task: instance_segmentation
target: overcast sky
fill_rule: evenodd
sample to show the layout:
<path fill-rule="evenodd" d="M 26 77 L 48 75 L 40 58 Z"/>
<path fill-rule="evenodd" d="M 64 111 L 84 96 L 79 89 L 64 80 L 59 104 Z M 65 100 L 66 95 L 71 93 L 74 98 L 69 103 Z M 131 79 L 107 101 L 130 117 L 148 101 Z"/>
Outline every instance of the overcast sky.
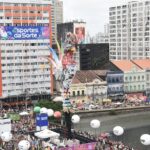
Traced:
<path fill-rule="evenodd" d="M 109 7 L 116 6 L 121 4 L 125 4 L 130 0 L 63 0 L 64 6 L 64 21 L 72 21 L 73 19 L 84 20 L 86 23 L 87 31 L 92 35 L 93 35 L 98 32 L 103 32 L 104 30 L 104 24 L 108 23 L 109 21 Z"/>

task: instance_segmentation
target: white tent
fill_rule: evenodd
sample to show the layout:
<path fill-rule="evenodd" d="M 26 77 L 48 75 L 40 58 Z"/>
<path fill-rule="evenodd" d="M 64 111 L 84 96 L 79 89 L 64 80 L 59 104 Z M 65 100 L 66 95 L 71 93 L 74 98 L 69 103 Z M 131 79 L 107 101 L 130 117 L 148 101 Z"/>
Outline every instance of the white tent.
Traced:
<path fill-rule="evenodd" d="M 29 115 L 29 113 L 24 111 L 24 112 L 19 113 L 20 117 L 21 116 Z"/>
<path fill-rule="evenodd" d="M 53 101 L 56 102 L 62 102 L 63 101 L 63 97 L 62 96 L 58 96 L 54 98 Z"/>
<path fill-rule="evenodd" d="M 34 133 L 35 137 L 36 135 L 37 137 L 42 139 L 47 138 L 57 138 L 61 135 L 53 131 L 46 129 L 45 129 L 39 132 Z"/>

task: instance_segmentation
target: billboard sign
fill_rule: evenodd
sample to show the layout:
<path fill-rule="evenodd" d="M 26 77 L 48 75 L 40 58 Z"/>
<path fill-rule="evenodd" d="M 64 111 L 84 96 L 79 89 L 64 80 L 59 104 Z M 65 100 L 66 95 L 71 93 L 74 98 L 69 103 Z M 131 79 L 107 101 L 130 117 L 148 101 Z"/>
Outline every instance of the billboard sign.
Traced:
<path fill-rule="evenodd" d="M 41 39 L 49 39 L 50 35 L 50 32 L 49 27 L 37 26 L 0 26 L 0 40 L 24 40 Z"/>
<path fill-rule="evenodd" d="M 75 28 L 75 32 L 77 39 L 77 43 L 79 44 L 84 43 L 85 39 L 85 27 L 77 27 Z"/>
<path fill-rule="evenodd" d="M 46 114 L 38 114 L 36 117 L 36 126 L 42 127 L 43 126 L 48 126 L 48 115 Z"/>

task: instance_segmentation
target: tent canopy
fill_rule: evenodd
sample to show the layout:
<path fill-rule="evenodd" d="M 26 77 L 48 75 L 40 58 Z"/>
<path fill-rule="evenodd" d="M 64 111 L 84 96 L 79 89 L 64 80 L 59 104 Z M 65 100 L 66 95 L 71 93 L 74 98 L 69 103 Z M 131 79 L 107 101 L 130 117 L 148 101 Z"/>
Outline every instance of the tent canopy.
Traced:
<path fill-rule="evenodd" d="M 42 139 L 47 138 L 57 138 L 61 135 L 53 131 L 46 129 L 45 129 L 39 132 L 34 133 L 35 137 L 36 135 L 37 137 Z"/>

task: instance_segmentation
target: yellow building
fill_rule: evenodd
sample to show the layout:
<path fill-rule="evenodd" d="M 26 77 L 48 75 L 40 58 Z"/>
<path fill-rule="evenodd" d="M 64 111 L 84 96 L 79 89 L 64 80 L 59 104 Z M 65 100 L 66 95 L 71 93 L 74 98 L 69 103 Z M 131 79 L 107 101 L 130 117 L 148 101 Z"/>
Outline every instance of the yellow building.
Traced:
<path fill-rule="evenodd" d="M 72 83 L 70 87 L 70 93 L 71 101 L 73 101 L 77 103 L 82 102 L 87 102 L 91 101 L 95 102 L 105 98 L 107 98 L 107 84 L 106 80 L 102 79 L 101 76 L 105 76 L 106 78 L 106 71 L 98 71 L 86 70 L 88 71 L 77 71 L 73 79 Z"/>

